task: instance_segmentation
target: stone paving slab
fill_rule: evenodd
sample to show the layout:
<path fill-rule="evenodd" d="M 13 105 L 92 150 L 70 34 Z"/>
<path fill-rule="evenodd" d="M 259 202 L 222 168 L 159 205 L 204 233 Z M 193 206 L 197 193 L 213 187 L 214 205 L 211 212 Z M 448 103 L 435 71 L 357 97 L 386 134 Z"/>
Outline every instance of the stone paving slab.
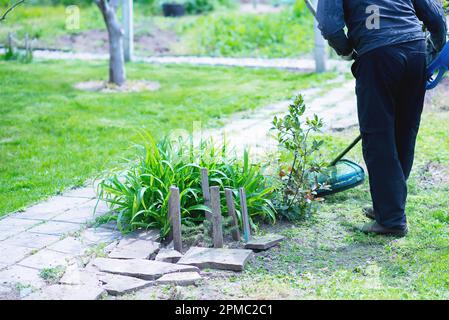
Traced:
<path fill-rule="evenodd" d="M 18 264 L 22 266 L 38 269 L 49 268 L 60 266 L 66 266 L 70 261 L 71 257 L 70 255 L 48 249 L 43 249 L 19 262 Z"/>
<path fill-rule="evenodd" d="M 101 286 L 102 282 L 98 279 L 100 272 L 93 268 L 81 268 L 75 264 L 70 264 L 66 269 L 65 273 L 59 281 L 59 284 L 74 285 Z"/>
<path fill-rule="evenodd" d="M 105 292 L 104 288 L 82 285 L 52 285 L 47 287 L 46 287 L 39 291 L 34 292 L 25 298 L 25 300 L 96 300 L 100 298 Z"/>
<path fill-rule="evenodd" d="M 85 198 L 92 199 L 96 198 L 96 193 L 93 187 L 84 187 L 82 188 L 72 189 L 65 192 L 64 192 L 63 196 L 66 197 Z"/>
<path fill-rule="evenodd" d="M 248 241 L 245 245 L 246 250 L 247 249 L 258 250 L 266 250 L 278 244 L 285 239 L 283 238 L 285 237 L 278 235 L 272 234 L 270 235 L 269 235 L 254 237 Z"/>
<path fill-rule="evenodd" d="M 172 273 L 164 275 L 160 278 L 156 280 L 156 284 L 172 284 L 182 286 L 194 285 L 198 283 L 202 278 L 198 272 L 183 272 L 179 273 Z"/>
<path fill-rule="evenodd" d="M 89 201 L 89 199 L 83 198 L 66 197 L 60 196 L 55 196 L 46 201 L 40 203 L 35 205 L 28 208 L 23 212 L 18 212 L 12 215 L 16 218 L 24 219 L 43 220 L 48 220 L 61 213 L 67 210 L 78 206 Z"/>
<path fill-rule="evenodd" d="M 85 206 L 81 206 L 81 207 L 74 208 L 57 215 L 52 219 L 53 221 L 64 222 L 84 224 L 90 222 L 95 221 L 95 219 L 100 215 L 98 214 L 94 214 L 93 208 Z"/>
<path fill-rule="evenodd" d="M 24 231 L 40 223 L 39 221 L 28 220 L 18 219 L 11 216 L 6 217 L 0 220 L 0 238 L 2 233 L 4 235 L 8 234 L 10 235 L 19 233 Z"/>
<path fill-rule="evenodd" d="M 122 259 L 149 259 L 151 255 L 152 255 L 158 251 L 160 247 L 160 243 L 156 242 L 137 239 L 131 242 L 125 240 L 121 240 L 117 246 L 117 247 L 112 250 L 109 254 L 109 258 Z"/>
<path fill-rule="evenodd" d="M 199 270 L 196 266 L 179 265 L 157 261 L 138 259 L 125 260 L 101 258 L 96 258 L 92 263 L 93 266 L 97 267 L 100 271 L 115 274 L 134 277 L 146 280 L 154 280 L 167 273 L 199 271 Z"/>
<path fill-rule="evenodd" d="M 165 249 L 161 249 L 155 258 L 156 261 L 159 261 L 171 263 L 176 263 L 180 260 L 183 255 L 179 252 L 173 249 L 167 249 L 163 248 Z"/>
<path fill-rule="evenodd" d="M 64 235 L 80 230 L 82 226 L 80 224 L 63 222 L 62 222 L 49 221 L 34 227 L 33 227 L 27 231 L 33 233 L 45 234 L 52 235 L 60 236 Z"/>
<path fill-rule="evenodd" d="M 0 243 L 0 263 L 7 265 L 10 265 L 15 263 L 23 259 L 33 251 L 34 250 L 30 248 L 14 246 L 6 244 Z"/>
<path fill-rule="evenodd" d="M 82 243 L 80 239 L 72 237 L 67 237 L 63 239 L 49 246 L 48 245 L 48 249 L 59 252 L 72 255 L 73 256 L 80 256 L 84 254 L 90 247 L 89 245 Z"/>
<path fill-rule="evenodd" d="M 35 233 L 31 233 L 26 231 L 19 234 L 15 236 L 3 241 L 3 244 L 5 244 L 24 247 L 36 249 L 41 249 L 58 241 L 60 238 L 59 236 L 42 234 Z"/>
<path fill-rule="evenodd" d="M 0 285 L 0 300 L 10 300 L 16 298 L 12 288 L 8 287 L 9 286 L 4 286 Z"/>
<path fill-rule="evenodd" d="M 151 229 L 147 230 L 137 230 L 128 234 L 124 235 L 124 239 L 130 239 L 130 241 L 133 239 L 137 239 L 151 241 L 159 241 L 160 237 L 160 231 L 155 229 Z"/>
<path fill-rule="evenodd" d="M 109 243 L 122 237 L 122 234 L 117 230 L 112 230 L 105 228 L 100 227 L 96 228 L 89 228 L 85 230 L 80 234 L 80 238 L 82 242 L 88 244 L 92 244 Z"/>
<path fill-rule="evenodd" d="M 107 294 L 116 295 L 121 295 L 133 292 L 138 290 L 143 289 L 153 284 L 153 282 L 140 279 L 132 277 L 119 275 L 115 274 L 104 274 L 99 276 L 100 281 L 104 283 L 102 287 L 109 293 Z"/>
<path fill-rule="evenodd" d="M 178 262 L 178 264 L 193 265 L 202 269 L 205 268 L 238 271 L 243 271 L 245 264 L 253 257 L 253 253 L 251 250 L 241 249 L 211 248 L 191 247 Z"/>
<path fill-rule="evenodd" d="M 2 241 L 17 235 L 25 231 L 27 229 L 23 227 L 12 227 L 8 229 L 0 229 L 0 241 Z"/>
<path fill-rule="evenodd" d="M 0 272 L 0 285 L 11 285 L 20 284 L 24 286 L 28 285 L 34 288 L 40 288 L 46 285 L 44 280 L 39 276 L 39 270 L 31 268 L 21 266 L 17 265 L 13 265 L 1 271 Z"/>

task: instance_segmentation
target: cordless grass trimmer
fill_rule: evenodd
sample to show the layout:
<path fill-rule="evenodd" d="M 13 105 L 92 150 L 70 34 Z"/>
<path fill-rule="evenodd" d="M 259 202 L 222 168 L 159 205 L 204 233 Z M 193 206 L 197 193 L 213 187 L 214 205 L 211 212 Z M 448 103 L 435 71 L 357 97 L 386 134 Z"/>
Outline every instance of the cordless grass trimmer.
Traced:
<path fill-rule="evenodd" d="M 315 183 L 317 182 L 326 187 L 316 190 L 317 196 L 324 196 L 337 193 L 357 186 L 363 183 L 365 179 L 365 173 L 362 167 L 351 161 L 343 158 L 361 141 L 362 137 L 360 134 L 350 145 L 333 160 L 322 174 L 315 175 L 311 175 L 311 182 Z M 449 43 L 447 43 L 439 54 L 436 59 L 431 62 L 427 68 L 427 81 L 426 90 L 433 90 L 443 79 L 445 74 L 449 69 Z M 304 0 L 308 8 L 316 19 L 316 10 L 310 2 L 309 0 Z"/>

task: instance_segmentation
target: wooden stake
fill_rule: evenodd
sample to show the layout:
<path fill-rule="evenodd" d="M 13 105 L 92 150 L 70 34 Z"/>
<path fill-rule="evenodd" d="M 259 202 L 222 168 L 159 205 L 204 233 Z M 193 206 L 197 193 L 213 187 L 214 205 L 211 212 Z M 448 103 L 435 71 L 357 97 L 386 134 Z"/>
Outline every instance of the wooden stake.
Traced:
<path fill-rule="evenodd" d="M 234 200 L 233 196 L 233 192 L 231 189 L 227 188 L 226 187 L 225 192 L 226 200 L 228 212 L 228 214 L 231 218 L 232 222 L 232 232 L 231 230 L 232 237 L 234 241 L 240 241 L 240 237 L 239 226 L 236 214 Z"/>
<path fill-rule="evenodd" d="M 242 220 L 243 226 L 243 237 L 245 242 L 249 241 L 251 237 L 251 232 L 249 222 L 248 210 L 247 209 L 246 194 L 244 188 L 240 188 L 239 190 L 241 209 Z"/>
<path fill-rule="evenodd" d="M 210 187 L 211 204 L 212 212 L 212 226 L 213 242 L 214 248 L 223 248 L 223 241 L 222 218 L 221 212 L 220 195 L 220 191 L 218 186 Z"/>
<path fill-rule="evenodd" d="M 211 208 L 211 200 L 209 186 L 208 169 L 206 168 L 201 168 L 201 177 L 202 189 L 204 200 L 204 205 L 208 207 L 209 208 Z M 211 222 L 212 222 L 212 214 L 206 210 L 205 215 L 207 220 Z"/>
<path fill-rule="evenodd" d="M 172 227 L 171 231 L 171 235 L 173 240 L 174 245 L 174 249 L 182 253 L 182 246 L 181 223 L 180 199 L 179 189 L 176 186 L 170 187 L 169 208 L 169 215 Z"/>

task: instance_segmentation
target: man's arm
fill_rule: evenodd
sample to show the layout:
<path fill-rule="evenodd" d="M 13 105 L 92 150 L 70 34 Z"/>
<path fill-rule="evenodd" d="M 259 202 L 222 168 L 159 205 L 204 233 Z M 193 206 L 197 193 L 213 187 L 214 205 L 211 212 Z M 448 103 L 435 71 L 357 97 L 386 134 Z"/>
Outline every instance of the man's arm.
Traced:
<path fill-rule="evenodd" d="M 319 0 L 318 3 L 317 14 L 318 26 L 324 38 L 328 41 L 330 46 L 341 56 L 349 56 L 353 53 L 353 48 L 344 31 L 345 24 L 344 17 L 343 0 Z"/>
<path fill-rule="evenodd" d="M 437 0 L 414 0 L 414 5 L 416 12 L 417 16 L 424 24 L 430 33 L 433 44 L 438 51 L 442 49 L 446 42 L 447 27 L 446 23 L 446 19 L 444 11 L 442 7 L 441 1 Z"/>

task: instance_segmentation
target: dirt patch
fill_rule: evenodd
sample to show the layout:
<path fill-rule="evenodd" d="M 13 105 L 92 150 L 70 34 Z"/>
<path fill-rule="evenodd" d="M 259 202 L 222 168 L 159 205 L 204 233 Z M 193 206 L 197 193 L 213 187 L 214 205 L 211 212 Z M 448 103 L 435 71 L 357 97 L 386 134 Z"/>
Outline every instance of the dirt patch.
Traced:
<path fill-rule="evenodd" d="M 103 54 L 108 52 L 108 36 L 105 30 L 96 29 L 83 32 L 76 34 L 70 34 L 64 35 L 58 38 L 50 45 L 53 48 L 67 50 L 77 52 L 102 53 Z M 141 53 L 145 55 L 156 55 L 169 54 L 171 53 L 171 49 L 175 44 L 179 43 L 179 39 L 175 32 L 170 30 L 165 30 L 152 26 L 149 29 L 145 28 L 136 29 L 135 42 L 135 49 L 137 53 Z"/>
<path fill-rule="evenodd" d="M 56 39 L 53 45 L 55 48 L 74 51 L 77 52 L 104 53 L 108 53 L 108 38 L 106 30 L 93 29 L 95 30 L 91 30 L 77 34 L 70 34 L 64 35 Z"/>
<path fill-rule="evenodd" d="M 155 91 L 159 89 L 161 85 L 157 82 L 153 82 L 144 80 L 137 80 L 135 81 L 127 81 L 123 86 L 117 86 L 113 84 L 109 83 L 105 81 L 90 81 L 78 83 L 74 85 L 75 89 L 94 92 L 109 93 L 117 93 L 134 92 L 151 91 Z"/>
<path fill-rule="evenodd" d="M 142 53 L 144 55 L 154 55 L 173 54 L 171 49 L 175 45 L 180 42 L 179 38 L 174 31 L 169 30 L 165 30 L 158 28 L 153 27 L 150 33 L 147 31 L 144 33 L 135 36 L 135 48 L 136 52 Z"/>
<path fill-rule="evenodd" d="M 429 161 L 421 168 L 420 173 L 420 184 L 426 187 L 431 187 L 449 184 L 449 166 L 441 164 L 437 162 Z"/>

